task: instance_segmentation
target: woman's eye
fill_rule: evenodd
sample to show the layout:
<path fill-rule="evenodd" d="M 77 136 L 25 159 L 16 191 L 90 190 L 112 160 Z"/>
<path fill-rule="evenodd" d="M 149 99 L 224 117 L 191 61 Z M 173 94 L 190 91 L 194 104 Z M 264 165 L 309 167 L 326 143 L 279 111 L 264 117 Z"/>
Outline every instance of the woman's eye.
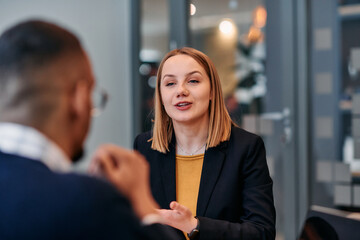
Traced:
<path fill-rule="evenodd" d="M 169 82 L 164 85 L 166 86 L 171 86 L 175 84 L 173 82 Z"/>
<path fill-rule="evenodd" d="M 188 83 L 198 83 L 200 81 L 193 79 L 188 81 L 190 82 Z"/>

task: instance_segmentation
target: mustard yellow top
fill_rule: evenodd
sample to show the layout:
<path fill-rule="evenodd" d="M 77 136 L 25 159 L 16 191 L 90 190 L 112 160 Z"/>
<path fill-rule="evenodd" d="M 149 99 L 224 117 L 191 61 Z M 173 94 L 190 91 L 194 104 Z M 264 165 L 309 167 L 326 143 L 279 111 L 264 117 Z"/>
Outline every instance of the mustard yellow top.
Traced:
<path fill-rule="evenodd" d="M 202 169 L 203 164 L 204 154 L 197 154 L 199 155 L 188 156 L 176 155 L 176 198 L 179 203 L 189 208 L 194 216 L 196 216 L 196 208 L 199 188 Z"/>
<path fill-rule="evenodd" d="M 186 156 L 180 155 L 176 155 L 176 198 L 178 203 L 185 206 L 191 210 L 193 216 L 196 216 L 196 211 L 198 195 L 200 183 L 202 169 L 204 157 L 204 154 L 197 154 L 199 155 Z M 184 233 L 184 234 L 188 240 L 186 233 Z"/>

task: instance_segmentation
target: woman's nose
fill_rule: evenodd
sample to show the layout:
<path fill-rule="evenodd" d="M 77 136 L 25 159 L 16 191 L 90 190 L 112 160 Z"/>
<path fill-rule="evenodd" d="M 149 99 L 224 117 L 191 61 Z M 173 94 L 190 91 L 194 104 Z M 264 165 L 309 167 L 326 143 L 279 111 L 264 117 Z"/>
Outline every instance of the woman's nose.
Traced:
<path fill-rule="evenodd" d="M 190 93 L 189 92 L 185 85 L 183 84 L 179 84 L 177 90 L 177 95 L 180 96 L 186 96 Z"/>

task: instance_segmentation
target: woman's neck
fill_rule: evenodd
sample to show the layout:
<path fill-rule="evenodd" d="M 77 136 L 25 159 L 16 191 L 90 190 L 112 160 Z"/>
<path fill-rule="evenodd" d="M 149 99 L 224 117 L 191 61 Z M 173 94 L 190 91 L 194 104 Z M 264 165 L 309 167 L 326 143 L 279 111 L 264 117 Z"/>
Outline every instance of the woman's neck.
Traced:
<path fill-rule="evenodd" d="M 177 153 L 181 155 L 192 155 L 197 154 L 204 153 L 206 146 L 206 142 L 208 135 L 208 129 L 209 121 L 207 120 L 197 124 L 191 124 L 173 123 L 176 140 L 177 146 Z"/>

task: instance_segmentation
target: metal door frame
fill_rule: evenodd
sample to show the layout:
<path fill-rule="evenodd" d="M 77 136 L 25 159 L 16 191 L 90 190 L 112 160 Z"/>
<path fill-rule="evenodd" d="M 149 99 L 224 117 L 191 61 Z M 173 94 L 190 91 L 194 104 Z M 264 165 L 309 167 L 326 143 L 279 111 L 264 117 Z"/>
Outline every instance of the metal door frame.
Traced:
<path fill-rule="evenodd" d="M 310 128 L 310 118 L 309 114 L 310 110 L 309 71 L 309 35 L 308 33 L 309 15 L 307 11 L 309 3 L 308 0 L 299 1 L 295 0 L 275 0 L 267 3 L 267 9 L 275 12 L 268 12 L 268 14 L 277 14 L 276 21 L 277 32 L 266 31 L 266 39 L 271 37 L 272 41 L 266 42 L 267 48 L 275 48 L 280 55 L 274 58 L 281 64 L 279 68 L 276 72 L 272 71 L 272 77 L 280 79 L 282 86 L 282 92 L 278 94 L 283 96 L 282 101 L 283 109 L 290 109 L 290 122 L 292 133 L 292 140 L 283 147 L 282 174 L 284 181 L 283 189 L 284 213 L 284 239 L 295 239 L 298 235 L 307 213 L 309 207 L 310 191 L 309 184 L 310 170 L 309 166 Z M 267 62 L 272 60 L 267 58 Z"/>

